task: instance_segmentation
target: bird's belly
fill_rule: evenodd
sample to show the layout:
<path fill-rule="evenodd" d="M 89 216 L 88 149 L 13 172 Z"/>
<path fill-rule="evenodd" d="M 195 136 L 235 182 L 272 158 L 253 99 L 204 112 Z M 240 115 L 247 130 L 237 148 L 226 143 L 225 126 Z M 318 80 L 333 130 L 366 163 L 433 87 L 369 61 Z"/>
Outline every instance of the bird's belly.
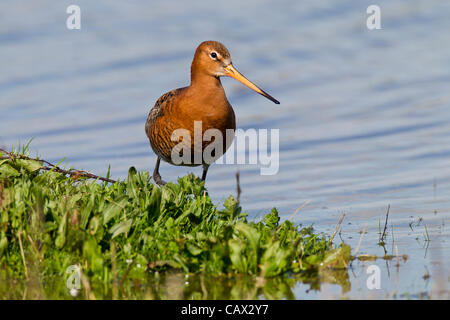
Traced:
<path fill-rule="evenodd" d="M 223 155 L 230 146 L 234 138 L 235 129 L 234 114 L 231 121 L 206 121 L 202 119 L 198 121 L 179 121 L 173 118 L 168 121 L 164 121 L 164 119 L 158 119 L 151 124 L 149 138 L 151 146 L 155 153 L 165 161 L 174 165 L 191 166 L 196 166 L 204 164 L 211 164 Z"/>

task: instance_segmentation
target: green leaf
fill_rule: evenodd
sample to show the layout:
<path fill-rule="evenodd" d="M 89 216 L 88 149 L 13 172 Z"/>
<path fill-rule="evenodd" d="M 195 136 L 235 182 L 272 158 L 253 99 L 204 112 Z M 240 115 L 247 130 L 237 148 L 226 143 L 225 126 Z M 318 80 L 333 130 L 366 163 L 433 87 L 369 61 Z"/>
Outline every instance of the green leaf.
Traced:
<path fill-rule="evenodd" d="M 290 257 L 292 254 L 292 249 L 288 247 L 289 248 L 282 248 L 280 241 L 269 242 L 268 248 L 265 252 L 261 260 L 261 275 L 264 277 L 270 277 L 275 276 L 288 271 L 288 267 L 291 260 Z"/>
<path fill-rule="evenodd" d="M 130 197 L 135 198 L 136 198 L 138 194 L 137 179 L 137 172 L 135 168 L 136 167 L 130 167 L 128 172 L 127 187 L 127 192 Z"/>
<path fill-rule="evenodd" d="M 160 212 L 161 196 L 161 191 L 158 187 L 154 186 L 153 186 L 148 207 L 153 216 L 159 216 Z"/>
<path fill-rule="evenodd" d="M 95 203 L 95 198 L 96 194 L 91 192 L 89 198 L 85 199 L 85 203 L 81 212 L 81 219 L 80 228 L 85 229 L 89 220 L 91 214 L 93 210 Z M 90 192 L 93 190 L 89 190 Z"/>
<path fill-rule="evenodd" d="M 248 269 L 248 264 L 247 259 L 244 253 L 245 245 L 241 240 L 236 239 L 233 239 L 229 240 L 228 245 L 230 249 L 230 259 L 235 270 L 240 273 L 247 273 Z"/>
<path fill-rule="evenodd" d="M 101 250 L 101 248 L 93 238 L 91 238 L 84 242 L 83 249 L 83 255 L 86 259 L 88 264 L 88 269 L 94 272 L 101 272 L 103 268 L 104 265 L 103 260 L 103 256 Z"/>
<path fill-rule="evenodd" d="M 68 213 L 67 210 L 63 217 L 58 228 L 57 236 L 55 242 L 56 247 L 60 249 L 65 246 L 66 240 L 67 222 L 68 214 Z"/>
<path fill-rule="evenodd" d="M 118 215 L 124 211 L 125 206 L 128 201 L 127 199 L 122 199 L 122 200 L 116 203 L 111 203 L 106 206 L 104 210 L 103 217 L 103 224 L 105 225 L 112 219 L 117 217 Z"/>
<path fill-rule="evenodd" d="M 119 235 L 123 233 L 125 233 L 129 231 L 131 227 L 132 223 L 132 221 L 131 220 L 127 220 L 119 223 L 110 228 L 109 231 L 112 235 L 112 237 L 113 239 Z"/>
<path fill-rule="evenodd" d="M 0 239 L 0 257 L 2 257 L 3 253 L 7 249 L 8 245 L 8 240 L 6 236 L 5 232 L 1 232 Z"/>
<path fill-rule="evenodd" d="M 203 251 L 203 250 L 192 244 L 187 244 L 187 248 L 190 253 L 195 256 L 196 256 L 202 253 Z"/>
<path fill-rule="evenodd" d="M 18 170 L 17 170 L 13 167 L 7 162 L 3 162 L 0 166 L 0 178 L 7 178 L 16 177 L 20 176 L 20 174 Z M 8 159 L 7 161 L 9 161 Z"/>
<path fill-rule="evenodd" d="M 29 172 L 33 172 L 37 171 L 43 167 L 39 161 L 22 159 L 17 159 L 15 162 L 20 166 L 24 168 Z"/>
<path fill-rule="evenodd" d="M 264 216 L 264 223 L 269 227 L 272 229 L 277 227 L 280 219 L 278 212 L 276 208 L 273 208 L 271 212 L 271 213 L 268 214 Z"/>

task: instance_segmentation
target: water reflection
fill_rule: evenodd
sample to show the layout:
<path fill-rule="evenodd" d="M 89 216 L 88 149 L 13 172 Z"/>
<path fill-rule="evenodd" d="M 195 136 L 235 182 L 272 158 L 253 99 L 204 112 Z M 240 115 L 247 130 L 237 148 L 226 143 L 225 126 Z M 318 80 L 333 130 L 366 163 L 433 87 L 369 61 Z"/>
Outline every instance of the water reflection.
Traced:
<path fill-rule="evenodd" d="M 272 278 L 264 278 L 245 276 L 217 277 L 202 275 L 188 275 L 171 272 L 159 275 L 150 275 L 145 279 L 129 279 L 121 286 L 114 289 L 112 283 L 90 283 L 90 289 L 83 287 L 74 294 L 74 290 L 67 288 L 64 280 L 45 281 L 41 282 L 37 277 L 25 283 L 17 280 L 1 280 L 0 295 L 5 299 L 87 299 L 88 297 L 98 299 L 149 299 L 153 300 L 204 299 L 295 299 L 295 288 L 301 286 L 307 292 L 318 292 L 324 284 L 336 285 L 341 288 L 341 293 L 344 294 L 350 290 L 349 274 L 347 270 L 337 270 L 327 269 L 319 272 Z"/>

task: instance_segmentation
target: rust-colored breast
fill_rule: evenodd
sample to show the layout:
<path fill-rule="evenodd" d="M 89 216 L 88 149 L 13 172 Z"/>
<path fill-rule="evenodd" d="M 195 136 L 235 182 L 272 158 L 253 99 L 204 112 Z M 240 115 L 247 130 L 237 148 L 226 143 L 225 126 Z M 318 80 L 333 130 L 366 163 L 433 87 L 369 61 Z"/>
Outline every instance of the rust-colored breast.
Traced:
<path fill-rule="evenodd" d="M 175 147 L 179 149 L 181 140 L 175 141 L 171 141 L 172 133 L 177 129 L 187 129 L 191 134 L 189 146 L 183 145 L 187 148 L 191 148 L 191 162 L 188 164 L 184 163 L 181 165 L 195 166 L 201 163 L 194 163 L 194 154 L 199 151 L 199 148 L 194 148 L 194 121 L 201 121 L 202 125 L 202 136 L 207 129 L 215 128 L 221 131 L 224 139 L 223 144 L 222 153 L 218 154 L 216 158 L 220 157 L 228 148 L 231 141 L 225 141 L 227 129 L 235 130 L 235 116 L 233 110 L 225 99 L 226 105 L 220 104 L 220 107 L 206 106 L 187 94 L 188 87 L 173 90 L 161 96 L 149 113 L 145 126 L 145 130 L 150 142 L 151 147 L 158 156 L 168 163 L 173 163 L 171 159 L 172 151 Z M 202 141 L 200 147 L 202 152 L 213 141 Z"/>

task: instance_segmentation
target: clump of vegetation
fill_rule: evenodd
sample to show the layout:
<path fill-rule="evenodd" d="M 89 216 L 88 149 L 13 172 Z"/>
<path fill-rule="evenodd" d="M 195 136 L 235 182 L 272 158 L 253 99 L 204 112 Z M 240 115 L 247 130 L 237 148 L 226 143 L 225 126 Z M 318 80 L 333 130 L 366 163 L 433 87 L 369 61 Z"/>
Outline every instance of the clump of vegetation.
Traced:
<path fill-rule="evenodd" d="M 346 268 L 350 258 L 350 248 L 344 244 L 337 248 L 333 247 L 326 235 L 314 233 L 313 228 L 297 226 L 290 221 L 281 222 L 277 209 L 273 209 L 259 222 L 249 221 L 236 200 L 232 197 L 227 198 L 221 210 L 212 203 L 203 182 L 192 174 L 178 179 L 178 183 L 170 183 L 161 188 L 152 183 L 148 172 L 137 172 L 134 167 L 130 167 L 127 180 L 110 183 L 65 175 L 51 170 L 44 171 L 42 161 L 30 159 L 23 153 L 0 154 L 0 277 L 26 279 L 37 273 L 40 278 L 64 277 L 68 266 L 75 265 L 80 267 L 86 280 L 108 283 L 112 280 L 139 279 L 155 273 L 160 274 L 175 270 L 187 274 L 205 274 L 229 276 L 238 274 L 253 275 L 264 278 L 327 268 Z"/>

